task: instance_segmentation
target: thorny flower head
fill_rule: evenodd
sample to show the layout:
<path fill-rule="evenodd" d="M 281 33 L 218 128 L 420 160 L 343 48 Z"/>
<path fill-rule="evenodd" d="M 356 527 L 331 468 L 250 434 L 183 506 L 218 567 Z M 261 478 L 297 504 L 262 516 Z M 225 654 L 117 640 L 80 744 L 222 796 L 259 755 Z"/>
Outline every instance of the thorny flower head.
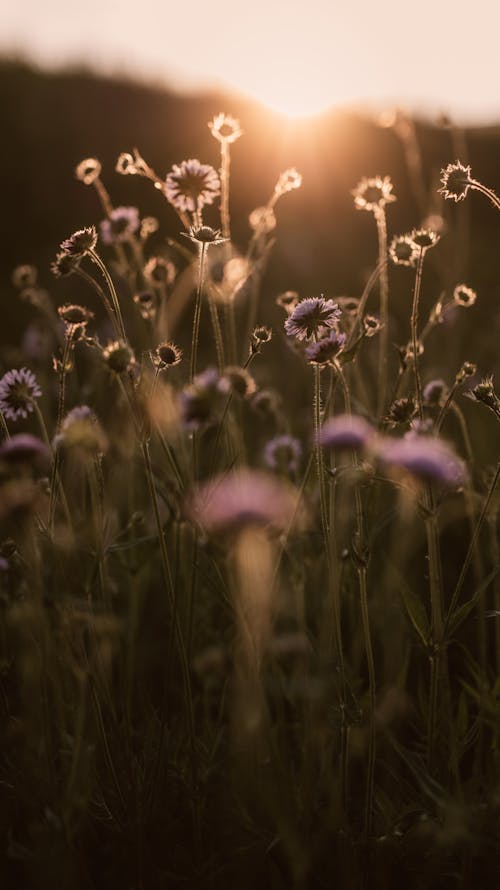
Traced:
<path fill-rule="evenodd" d="M 375 432 L 372 426 L 363 418 L 359 416 L 343 414 L 331 418 L 324 423 L 320 431 L 319 440 L 322 447 L 326 449 L 343 449 L 358 450 L 363 448 L 369 440 L 373 437 Z"/>
<path fill-rule="evenodd" d="M 437 438 L 425 435 L 414 435 L 400 439 L 385 438 L 379 441 L 377 448 L 377 456 L 383 464 L 406 471 L 422 481 L 433 481 L 452 487 L 460 486 L 466 480 L 466 471 L 463 463 L 447 443 Z"/>
<path fill-rule="evenodd" d="M 107 345 L 102 351 L 103 357 L 111 371 L 117 374 L 121 374 L 130 369 L 135 362 L 134 354 L 128 343 L 122 340 L 117 340 L 107 344 Z"/>
<path fill-rule="evenodd" d="M 129 239 L 131 235 L 135 234 L 140 226 L 139 213 L 137 207 L 129 207 L 121 206 L 112 210 L 107 219 L 103 220 L 100 224 L 100 234 L 103 242 L 108 245 L 125 241 Z"/>
<path fill-rule="evenodd" d="M 363 319 L 363 329 L 366 337 L 370 338 L 376 335 L 382 329 L 383 325 L 380 319 L 372 315 L 366 315 Z"/>
<path fill-rule="evenodd" d="M 463 284 L 459 284 L 454 288 L 453 295 L 453 300 L 457 305 L 468 308 L 474 304 L 477 298 L 477 293 L 471 288 Z"/>
<path fill-rule="evenodd" d="M 243 133 L 238 119 L 221 112 L 212 119 L 208 124 L 212 136 L 222 143 L 234 143 Z"/>
<path fill-rule="evenodd" d="M 302 185 L 302 176 L 294 167 L 286 169 L 283 173 L 280 174 L 274 190 L 274 197 L 277 198 L 292 190 L 297 189 Z"/>
<path fill-rule="evenodd" d="M 287 314 L 291 314 L 299 302 L 299 295 L 296 291 L 289 290 L 280 294 L 276 299 L 276 304 L 282 307 L 287 313 Z"/>
<path fill-rule="evenodd" d="M 28 416 L 33 410 L 33 401 L 41 396 L 42 392 L 33 373 L 26 368 L 9 370 L 0 380 L 0 409 L 6 418 L 14 421 Z"/>
<path fill-rule="evenodd" d="M 396 197 L 392 193 L 393 186 L 389 176 L 382 177 L 378 176 L 371 178 L 363 178 L 352 192 L 356 208 L 374 212 L 376 213 L 383 209 L 387 203 L 397 201 Z"/>
<path fill-rule="evenodd" d="M 101 164 L 97 158 L 86 158 L 78 164 L 75 170 L 75 177 L 86 185 L 91 185 L 99 178 L 102 168 Z"/>
<path fill-rule="evenodd" d="M 56 257 L 55 261 L 51 264 L 50 268 L 54 276 L 57 278 L 65 277 L 72 274 L 78 267 L 80 262 L 80 257 L 71 255 L 71 254 L 64 252 L 59 252 Z"/>
<path fill-rule="evenodd" d="M 493 377 L 490 375 L 481 381 L 467 393 L 468 397 L 483 404 L 493 412 L 499 420 L 500 418 L 500 400 L 495 391 L 493 384 Z"/>
<path fill-rule="evenodd" d="M 76 325 L 84 325 L 93 319 L 94 315 L 92 312 L 85 307 L 75 304 L 65 304 L 59 307 L 57 311 L 61 319 L 67 324 L 71 326 Z"/>
<path fill-rule="evenodd" d="M 166 178 L 164 192 L 167 199 L 177 211 L 195 213 L 202 209 L 205 204 L 212 204 L 214 200 L 220 193 L 220 180 L 214 168 L 209 165 L 202 164 L 196 159 L 189 159 L 173 166 Z"/>
<path fill-rule="evenodd" d="M 307 298 L 300 301 L 283 324 L 287 335 L 295 337 L 299 340 L 318 338 L 336 326 L 341 314 L 337 304 L 332 299 L 318 298 Z"/>
<path fill-rule="evenodd" d="M 442 187 L 438 191 L 443 195 L 445 199 L 452 199 L 457 203 L 464 200 L 470 187 L 473 183 L 471 176 L 471 167 L 462 165 L 458 160 L 454 163 L 447 164 L 447 167 L 441 170 L 441 179 Z"/>
<path fill-rule="evenodd" d="M 346 334 L 333 330 L 324 337 L 310 344 L 305 350 L 305 355 L 310 363 L 316 365 L 331 365 L 342 350 L 346 341 Z"/>
<path fill-rule="evenodd" d="M 394 237 L 391 242 L 389 249 L 389 256 L 396 265 L 402 265 L 411 267 L 415 265 L 418 253 L 418 249 L 409 235 L 400 235 Z"/>
<path fill-rule="evenodd" d="M 255 354 L 260 353 L 262 346 L 271 341 L 272 337 L 272 329 L 266 326 L 257 326 L 250 335 L 250 353 Z"/>
<path fill-rule="evenodd" d="M 209 226 L 204 225 L 200 226 L 191 226 L 188 233 L 182 232 L 181 234 L 193 242 L 202 245 L 209 245 L 216 246 L 225 243 L 228 239 L 222 237 L 220 230 L 213 229 Z"/>
<path fill-rule="evenodd" d="M 141 316 L 145 320 L 150 321 L 154 319 L 156 314 L 156 298 L 154 293 L 148 290 L 144 290 L 134 294 L 133 299 L 134 303 L 138 306 Z"/>
<path fill-rule="evenodd" d="M 244 399 L 249 398 L 255 393 L 256 389 L 255 380 L 247 370 L 239 366 L 227 366 L 224 370 L 219 383 L 221 391 L 233 394 Z"/>
<path fill-rule="evenodd" d="M 302 447 L 298 439 L 287 434 L 283 434 L 274 437 L 266 443 L 264 450 L 263 457 L 264 463 L 269 469 L 286 474 L 294 473 L 298 472 L 300 460 L 302 455 Z"/>
<path fill-rule="evenodd" d="M 195 376 L 193 382 L 185 387 L 179 395 L 181 421 L 186 430 L 193 431 L 206 427 L 216 422 L 223 408 L 224 395 L 220 388 L 220 377 L 218 371 L 213 368 L 209 368 Z"/>
<path fill-rule="evenodd" d="M 77 231 L 61 243 L 60 248 L 63 252 L 73 257 L 82 257 L 88 252 L 94 249 L 97 243 L 97 233 L 94 225 Z"/>
<path fill-rule="evenodd" d="M 387 422 L 392 426 L 409 423 L 416 413 L 416 406 L 413 396 L 410 396 L 397 399 L 391 404 L 386 417 Z"/>
<path fill-rule="evenodd" d="M 429 229 L 413 229 L 409 236 L 420 252 L 424 252 L 428 249 L 436 245 L 440 239 L 440 236 L 435 232 Z"/>
<path fill-rule="evenodd" d="M 160 370 L 165 370 L 168 368 L 178 365 L 182 359 L 182 350 L 174 343 L 170 341 L 161 343 L 151 355 L 154 365 Z"/>

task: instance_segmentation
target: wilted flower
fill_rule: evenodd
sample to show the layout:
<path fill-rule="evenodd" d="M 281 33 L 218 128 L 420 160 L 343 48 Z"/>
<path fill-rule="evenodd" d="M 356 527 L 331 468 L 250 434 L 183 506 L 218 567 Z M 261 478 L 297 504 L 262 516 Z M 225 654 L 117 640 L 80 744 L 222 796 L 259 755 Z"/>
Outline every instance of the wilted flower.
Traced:
<path fill-rule="evenodd" d="M 207 124 L 213 137 L 222 143 L 233 143 L 242 135 L 243 131 L 241 130 L 239 121 L 233 117 L 224 113 L 219 113 Z"/>
<path fill-rule="evenodd" d="M 203 528 L 206 533 L 215 535 L 231 532 L 237 532 L 246 527 L 255 525 L 269 526 L 278 531 L 285 530 L 294 517 L 298 502 L 298 496 L 295 488 L 273 476 L 251 470 L 240 470 L 214 479 L 199 488 L 195 493 L 188 505 L 188 514 Z"/>
<path fill-rule="evenodd" d="M 268 206 L 261 206 L 254 209 L 249 216 L 249 223 L 252 230 L 258 234 L 267 234 L 276 228 L 277 221 L 273 208 Z"/>
<path fill-rule="evenodd" d="M 14 287 L 21 290 L 25 288 L 34 287 L 37 281 L 37 271 L 36 266 L 25 264 L 17 267 L 13 271 L 11 279 Z"/>
<path fill-rule="evenodd" d="M 110 244 L 122 242 L 127 240 L 139 229 L 139 213 L 136 207 L 129 207 L 121 206 L 114 209 L 110 212 L 109 217 L 101 222 L 99 227 L 102 240 L 105 244 Z"/>
<path fill-rule="evenodd" d="M 324 337 L 310 344 L 305 350 L 305 354 L 310 364 L 321 365 L 331 364 L 336 357 L 342 350 L 346 341 L 346 334 L 332 330 Z"/>
<path fill-rule="evenodd" d="M 322 447 L 329 449 L 343 449 L 358 450 L 363 448 L 369 440 L 373 437 L 375 432 L 373 428 L 363 417 L 344 414 L 328 419 L 323 425 L 319 434 L 319 441 Z"/>
<path fill-rule="evenodd" d="M 51 264 L 50 268 L 53 274 L 57 278 L 64 277 L 70 275 L 78 268 L 81 258 L 64 252 L 61 252 L 56 255 L 55 261 Z"/>
<path fill-rule="evenodd" d="M 82 257 L 88 252 L 94 249 L 97 243 L 97 233 L 94 226 L 90 226 L 78 231 L 74 233 L 67 239 L 62 242 L 60 247 L 63 252 L 73 257 Z"/>
<path fill-rule="evenodd" d="M 266 326 L 257 326 L 250 335 L 250 350 L 252 354 L 256 354 L 260 352 L 262 346 L 271 341 L 272 337 L 272 329 Z"/>
<path fill-rule="evenodd" d="M 393 186 L 389 176 L 382 177 L 378 176 L 372 178 L 363 178 L 352 192 L 355 200 L 355 205 L 357 209 L 361 209 L 369 211 L 378 212 L 388 203 L 396 201 L 396 197 L 392 193 Z"/>
<path fill-rule="evenodd" d="M 382 329 L 383 325 L 380 319 L 372 315 L 366 315 L 363 319 L 363 329 L 366 337 L 370 338 L 378 333 Z"/>
<path fill-rule="evenodd" d="M 494 389 L 493 382 L 493 377 L 490 375 L 481 381 L 466 394 L 474 400 L 483 404 L 487 407 L 500 419 L 500 401 Z"/>
<path fill-rule="evenodd" d="M 76 325 L 84 325 L 94 318 L 94 313 L 82 306 L 74 304 L 65 304 L 59 307 L 57 311 L 61 319 L 67 324 L 71 326 Z"/>
<path fill-rule="evenodd" d="M 41 460 L 46 460 L 50 455 L 49 449 L 45 443 L 37 437 L 26 433 L 21 433 L 12 436 L 8 439 L 4 440 L 0 447 L 0 460 L 9 464 L 28 463 L 37 463 Z"/>
<path fill-rule="evenodd" d="M 219 384 L 221 391 L 234 394 L 242 398 L 249 398 L 256 392 L 256 385 L 254 379 L 246 369 L 238 366 L 227 366 L 223 372 Z"/>
<path fill-rule="evenodd" d="M 281 173 L 274 190 L 274 196 L 277 198 L 284 194 L 301 186 L 302 182 L 302 176 L 294 167 L 286 169 L 283 173 Z"/>
<path fill-rule="evenodd" d="M 444 380 L 440 379 L 435 379 L 427 383 L 423 390 L 423 397 L 424 403 L 430 406 L 439 406 L 447 396 L 448 388 Z"/>
<path fill-rule="evenodd" d="M 102 168 L 101 164 L 97 158 L 88 158 L 81 161 L 77 166 L 75 170 L 75 177 L 80 181 L 87 185 L 93 184 L 100 176 Z"/>
<path fill-rule="evenodd" d="M 425 481 L 433 481 L 452 487 L 463 484 L 466 478 L 465 468 L 463 463 L 447 443 L 434 437 L 415 435 L 407 438 L 397 439 L 387 438 L 380 440 L 377 449 L 377 456 L 382 463 L 393 467 L 400 468 Z"/>
<path fill-rule="evenodd" d="M 20 418 L 26 418 L 33 410 L 33 401 L 41 396 L 42 392 L 33 373 L 26 368 L 9 370 L 0 380 L 0 409 L 5 417 L 14 421 Z"/>
<path fill-rule="evenodd" d="M 473 305 L 477 298 L 477 293 L 471 288 L 463 284 L 459 284 L 454 288 L 453 295 L 453 299 L 456 304 L 465 307 L 469 307 Z"/>
<path fill-rule="evenodd" d="M 285 474 L 297 472 L 302 454 L 302 447 L 299 440 L 287 434 L 276 436 L 268 441 L 264 449 L 263 458 L 265 464 L 268 468 Z"/>
<path fill-rule="evenodd" d="M 182 351 L 174 342 L 162 342 L 152 354 L 152 360 L 156 367 L 162 370 L 178 365 L 182 359 Z"/>
<path fill-rule="evenodd" d="M 195 243 L 208 245 L 209 244 L 214 246 L 219 245 L 228 241 L 227 238 L 222 237 L 220 230 L 214 229 L 209 226 L 204 225 L 200 226 L 191 226 L 188 233 L 182 232 L 182 235 Z"/>
<path fill-rule="evenodd" d="M 220 193 L 220 182 L 217 173 L 210 165 L 202 164 L 196 159 L 190 159 L 174 166 L 166 178 L 165 189 L 165 195 L 168 201 L 179 211 L 196 213 L 206 204 L 212 204 L 214 200 Z"/>
<path fill-rule="evenodd" d="M 186 430 L 197 430 L 216 422 L 223 407 L 224 396 L 220 388 L 220 377 L 218 371 L 213 368 L 209 368 L 195 376 L 192 383 L 185 387 L 181 392 L 179 397 L 181 421 Z"/>
<path fill-rule="evenodd" d="M 462 165 L 458 160 L 454 163 L 448 164 L 446 168 L 441 170 L 441 178 L 442 188 L 439 189 L 439 193 L 443 195 L 445 199 L 452 199 L 456 202 L 464 200 L 467 194 L 469 188 L 473 183 L 471 176 L 471 167 Z"/>
<path fill-rule="evenodd" d="M 410 266 L 414 266 L 417 258 L 418 251 L 416 246 L 409 235 L 401 235 L 393 237 L 389 249 L 389 255 L 393 262 L 398 265 Z"/>
<path fill-rule="evenodd" d="M 127 371 L 135 362 L 134 354 L 128 343 L 122 340 L 117 340 L 107 344 L 102 353 L 108 367 L 117 374 L 121 374 Z"/>
<path fill-rule="evenodd" d="M 289 290 L 280 294 L 276 299 L 276 304 L 282 307 L 289 315 L 294 309 L 298 303 L 300 298 L 298 293 L 294 291 Z"/>
<path fill-rule="evenodd" d="M 174 281 L 176 273 L 176 268 L 172 262 L 161 257 L 152 257 L 146 264 L 143 271 L 145 278 L 153 284 L 169 286 Z"/>
<path fill-rule="evenodd" d="M 309 339 L 320 336 L 336 326 L 341 314 L 337 304 L 332 299 L 317 298 L 307 298 L 300 301 L 290 315 L 285 321 L 284 325 L 286 333 L 290 336 L 295 336 L 298 340 Z"/>
<path fill-rule="evenodd" d="M 425 229 L 413 229 L 409 236 L 418 249 L 423 253 L 428 249 L 436 245 L 440 239 L 440 236 L 435 232 L 429 229 Z"/>

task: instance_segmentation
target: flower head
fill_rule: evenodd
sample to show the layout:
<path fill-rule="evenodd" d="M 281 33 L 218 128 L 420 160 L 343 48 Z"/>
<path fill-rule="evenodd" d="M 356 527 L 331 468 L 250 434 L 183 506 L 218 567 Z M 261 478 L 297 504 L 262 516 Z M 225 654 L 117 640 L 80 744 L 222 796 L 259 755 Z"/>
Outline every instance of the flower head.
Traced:
<path fill-rule="evenodd" d="M 309 362 L 316 365 L 323 365 L 332 364 L 333 361 L 342 350 L 346 341 L 346 334 L 333 330 L 324 337 L 310 344 L 305 350 L 305 354 Z"/>
<path fill-rule="evenodd" d="M 130 153 L 124 152 L 119 155 L 115 168 L 116 172 L 122 175 L 135 175 L 137 172 L 135 165 L 134 158 Z"/>
<path fill-rule="evenodd" d="M 278 295 L 276 299 L 276 304 L 282 307 L 287 313 L 287 314 L 291 314 L 297 305 L 299 301 L 299 295 L 296 291 L 288 290 Z"/>
<path fill-rule="evenodd" d="M 11 436 L 9 439 L 4 440 L 0 447 L 0 460 L 8 464 L 31 463 L 36 463 L 42 460 L 46 460 L 50 455 L 47 445 L 37 437 L 27 433 L 22 433 Z"/>
<path fill-rule="evenodd" d="M 89 251 L 94 249 L 97 243 L 97 233 L 94 225 L 75 232 L 67 239 L 62 242 L 60 246 L 61 250 L 72 257 L 83 257 Z"/>
<path fill-rule="evenodd" d="M 416 413 L 416 406 L 413 396 L 410 396 L 402 398 L 396 399 L 390 406 L 386 419 L 388 423 L 392 426 L 409 423 Z"/>
<path fill-rule="evenodd" d="M 272 329 L 266 326 L 257 326 L 252 332 L 250 336 L 250 353 L 255 354 L 260 353 L 262 346 L 270 342 L 272 338 Z"/>
<path fill-rule="evenodd" d="M 158 231 L 159 227 L 158 219 L 152 216 L 146 216 L 141 220 L 140 227 L 140 235 L 141 239 L 145 240 L 151 235 Z"/>
<path fill-rule="evenodd" d="M 442 188 L 439 189 L 439 193 L 443 195 L 445 199 L 451 199 L 457 202 L 464 200 L 470 187 L 473 183 L 471 176 L 471 167 L 462 165 L 458 160 L 454 163 L 447 164 L 447 167 L 441 170 L 441 178 Z"/>
<path fill-rule="evenodd" d="M 263 458 L 265 464 L 269 469 L 286 474 L 297 472 L 302 454 L 302 447 L 299 440 L 287 434 L 276 436 L 268 441 L 264 449 Z"/>
<path fill-rule="evenodd" d="M 147 262 L 143 269 L 145 278 L 154 285 L 160 285 L 169 286 L 174 281 L 176 274 L 176 268 L 172 262 L 161 257 L 152 257 Z"/>
<path fill-rule="evenodd" d="M 364 418 L 357 416 L 344 414 L 331 418 L 324 423 L 320 431 L 319 440 L 322 447 L 328 449 L 341 449 L 358 450 L 363 448 L 366 444 L 374 435 L 374 429 Z"/>
<path fill-rule="evenodd" d="M 143 290 L 133 295 L 133 301 L 138 307 L 142 318 L 149 321 L 154 320 L 156 313 L 156 297 L 153 291 L 147 290 Z"/>
<path fill-rule="evenodd" d="M 366 337 L 370 338 L 374 336 L 379 333 L 383 326 L 383 322 L 375 316 L 371 315 L 366 315 L 363 319 L 363 329 Z"/>
<path fill-rule="evenodd" d="M 302 176 L 294 167 L 286 169 L 283 173 L 281 173 L 275 186 L 274 193 L 275 199 L 290 191 L 299 188 L 302 184 Z"/>
<path fill-rule="evenodd" d="M 307 298 L 300 301 L 286 320 L 284 324 L 286 333 L 290 336 L 294 336 L 299 340 L 310 339 L 320 336 L 336 326 L 341 314 L 337 304 L 332 299 L 318 298 Z"/>
<path fill-rule="evenodd" d="M 102 353 L 105 360 L 110 370 L 117 374 L 121 374 L 130 369 L 135 362 L 134 354 L 128 343 L 122 340 L 117 340 L 107 344 Z"/>
<path fill-rule="evenodd" d="M 152 355 L 152 360 L 156 367 L 162 370 L 178 365 L 182 359 L 182 350 L 174 343 L 170 341 L 161 343 L 156 349 Z"/>
<path fill-rule="evenodd" d="M 140 222 L 139 219 L 139 213 L 136 207 L 129 207 L 121 206 L 112 210 L 107 219 L 103 220 L 100 224 L 100 234 L 103 242 L 108 245 L 125 241 L 138 230 Z"/>
<path fill-rule="evenodd" d="M 252 211 L 249 216 L 249 224 L 252 230 L 257 234 L 268 234 L 276 228 L 277 222 L 273 208 L 268 206 L 259 206 Z"/>
<path fill-rule="evenodd" d="M 95 414 L 89 406 L 82 405 L 74 407 L 63 419 L 60 432 L 56 437 L 54 444 L 56 448 L 61 446 L 76 449 L 83 455 L 103 454 L 108 449 L 108 440 Z"/>
<path fill-rule="evenodd" d="M 212 228 L 209 226 L 204 225 L 200 226 L 191 226 L 188 233 L 182 232 L 182 235 L 195 243 L 216 246 L 221 244 L 227 242 L 228 238 L 223 238 L 220 231 Z"/>
<path fill-rule="evenodd" d="M 62 306 L 58 307 L 58 313 L 61 319 L 68 325 L 84 325 L 94 318 L 94 314 L 85 307 L 75 304 L 65 304 Z"/>
<path fill-rule="evenodd" d="M 377 448 L 377 456 L 383 464 L 406 471 L 422 481 L 433 481 L 452 487 L 462 485 L 466 478 L 466 471 L 463 463 L 447 443 L 437 438 L 424 435 L 413 435 L 399 439 L 386 438 L 381 440 Z"/>
<path fill-rule="evenodd" d="M 97 158 L 86 158 L 78 164 L 75 170 L 75 177 L 86 185 L 93 184 L 100 176 L 102 168 L 101 164 Z"/>
<path fill-rule="evenodd" d="M 37 270 L 35 266 L 26 264 L 15 267 L 11 279 L 14 287 L 21 290 L 25 288 L 35 287 L 37 280 Z"/>
<path fill-rule="evenodd" d="M 0 409 L 7 418 L 15 421 L 20 418 L 26 418 L 33 410 L 33 401 L 41 396 L 42 392 L 33 373 L 26 368 L 9 370 L 0 380 Z"/>
<path fill-rule="evenodd" d="M 241 398 L 250 398 L 256 391 L 256 387 L 255 380 L 247 370 L 238 366 L 227 366 L 224 370 L 219 383 L 221 391 L 233 394 Z"/>
<path fill-rule="evenodd" d="M 212 119 L 208 124 L 211 133 L 219 142 L 228 144 L 233 143 L 243 134 L 239 121 L 235 118 L 231 116 L 221 112 Z"/>
<path fill-rule="evenodd" d="M 424 252 L 428 249 L 436 245 L 440 239 L 440 236 L 435 232 L 429 229 L 413 229 L 410 235 L 411 241 L 415 244 L 419 251 Z"/>
<path fill-rule="evenodd" d="M 463 307 L 469 307 L 473 305 L 477 298 L 477 293 L 471 288 L 463 284 L 459 284 L 454 288 L 453 295 L 453 299 L 456 304 Z"/>
<path fill-rule="evenodd" d="M 355 200 L 355 204 L 356 208 L 374 212 L 380 211 L 388 203 L 396 201 L 396 197 L 392 193 L 393 186 L 389 176 L 382 177 L 377 176 L 372 178 L 363 178 L 352 192 Z"/>
<path fill-rule="evenodd" d="M 396 265 L 414 266 L 418 255 L 418 251 L 416 246 L 409 235 L 401 235 L 393 237 L 389 249 L 389 256 Z"/>
<path fill-rule="evenodd" d="M 206 204 L 212 204 L 214 200 L 220 193 L 220 180 L 214 168 L 209 165 L 202 164 L 196 159 L 190 159 L 174 166 L 166 178 L 164 193 L 167 199 L 173 207 L 181 212 L 198 212 Z"/>
<path fill-rule="evenodd" d="M 64 252 L 59 252 L 50 267 L 53 274 L 56 278 L 66 277 L 74 272 L 78 268 L 80 261 L 80 257 L 71 255 L 71 254 Z"/>
<path fill-rule="evenodd" d="M 487 407 L 500 419 L 500 400 L 495 391 L 493 384 L 493 377 L 490 375 L 481 381 L 466 394 L 475 401 L 482 403 Z"/>
<path fill-rule="evenodd" d="M 209 368 L 195 376 L 192 383 L 186 386 L 179 395 L 181 422 L 187 430 L 192 431 L 207 427 L 216 422 L 222 410 L 225 398 L 220 386 L 220 377 L 218 371 L 214 368 Z"/>
<path fill-rule="evenodd" d="M 442 404 L 448 393 L 448 388 L 444 380 L 440 379 L 434 379 L 428 382 L 423 390 L 423 399 L 425 404 L 431 406 L 439 406 Z"/>

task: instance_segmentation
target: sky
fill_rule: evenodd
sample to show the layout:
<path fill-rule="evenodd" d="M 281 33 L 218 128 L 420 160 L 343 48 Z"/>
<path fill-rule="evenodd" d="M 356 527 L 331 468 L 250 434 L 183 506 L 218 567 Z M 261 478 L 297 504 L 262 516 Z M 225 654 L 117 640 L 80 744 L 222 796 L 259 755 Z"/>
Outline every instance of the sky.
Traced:
<path fill-rule="evenodd" d="M 469 6 L 459 0 L 418 0 L 414 3 L 391 0 L 228 0 L 177 2 L 166 0 L 6 0 L 0 6 L 0 53 L 26 57 L 50 68 L 81 64 L 101 72 L 125 74 L 190 90 L 218 86 L 239 90 L 284 113 L 296 116 L 314 114 L 332 105 L 367 104 L 381 110 L 397 105 L 431 115 L 447 112 L 458 123 L 500 123 L 499 58 L 500 0 L 477 0 Z"/>

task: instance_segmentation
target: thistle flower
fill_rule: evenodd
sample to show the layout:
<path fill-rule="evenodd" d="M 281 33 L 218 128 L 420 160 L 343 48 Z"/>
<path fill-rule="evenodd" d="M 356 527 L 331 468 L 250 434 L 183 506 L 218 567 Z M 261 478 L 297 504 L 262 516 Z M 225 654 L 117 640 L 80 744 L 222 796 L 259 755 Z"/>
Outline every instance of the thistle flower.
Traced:
<path fill-rule="evenodd" d="M 28 416 L 33 410 L 33 401 L 41 396 L 42 392 L 33 373 L 25 368 L 9 370 L 0 380 L 0 409 L 6 418 L 14 421 Z"/>
<path fill-rule="evenodd" d="M 473 305 L 477 298 L 477 293 L 471 288 L 463 284 L 459 284 L 454 288 L 453 295 L 453 299 L 456 304 L 467 308 Z"/>
<path fill-rule="evenodd" d="M 434 481 L 450 487 L 455 487 L 463 484 L 466 478 L 466 471 L 463 463 L 447 443 L 434 437 L 415 435 L 407 438 L 397 439 L 387 438 L 380 440 L 377 449 L 377 456 L 382 463 L 388 466 L 404 470 L 423 481 Z"/>
<path fill-rule="evenodd" d="M 256 387 L 255 380 L 247 370 L 238 366 L 227 366 L 224 370 L 220 380 L 219 386 L 221 391 L 233 394 L 243 399 L 251 397 L 256 391 Z"/>
<path fill-rule="evenodd" d="M 94 318 L 94 313 L 89 310 L 85 307 L 75 304 L 65 304 L 62 306 L 58 307 L 57 311 L 61 319 L 69 326 L 80 325 L 85 325 Z"/>
<path fill-rule="evenodd" d="M 394 237 L 391 242 L 389 249 L 389 255 L 392 261 L 397 265 L 409 266 L 410 267 L 414 266 L 417 258 L 418 251 L 416 246 L 409 235 L 400 235 Z"/>
<path fill-rule="evenodd" d="M 117 340 L 107 344 L 107 345 L 102 351 L 103 357 L 111 371 L 117 374 L 121 374 L 130 369 L 135 362 L 134 355 L 129 345 L 124 340 Z"/>
<path fill-rule="evenodd" d="M 230 144 L 235 142 L 243 133 L 238 119 L 221 112 L 212 119 L 208 124 L 212 136 L 222 143 Z"/>
<path fill-rule="evenodd" d="M 260 353 L 262 346 L 271 341 L 272 337 L 272 329 L 266 326 L 257 326 L 250 335 L 250 351 L 253 355 Z"/>
<path fill-rule="evenodd" d="M 494 389 L 492 374 L 481 381 L 467 393 L 468 397 L 483 404 L 493 412 L 499 420 L 500 418 L 500 401 Z"/>
<path fill-rule="evenodd" d="M 297 305 L 299 301 L 299 294 L 294 291 L 288 290 L 280 294 L 276 299 L 276 304 L 284 309 L 288 313 L 286 314 L 291 314 Z"/>
<path fill-rule="evenodd" d="M 83 257 L 89 251 L 94 249 L 97 243 L 97 233 L 94 225 L 75 232 L 67 239 L 62 242 L 60 246 L 61 251 L 73 257 Z"/>
<path fill-rule="evenodd" d="M 152 257 L 146 264 L 143 271 L 145 278 L 153 284 L 168 286 L 174 281 L 176 274 L 176 268 L 172 262 L 161 257 Z"/>
<path fill-rule="evenodd" d="M 264 449 L 263 458 L 265 465 L 271 470 L 286 474 L 296 473 L 299 469 L 299 465 L 302 454 L 302 447 L 299 440 L 287 434 L 283 434 L 275 437 L 268 441 Z"/>
<path fill-rule="evenodd" d="M 65 277 L 73 273 L 78 268 L 80 261 L 80 257 L 74 256 L 65 252 L 61 252 L 56 255 L 55 260 L 50 267 L 52 274 L 57 278 Z"/>
<path fill-rule="evenodd" d="M 223 238 L 221 232 L 206 225 L 200 226 L 191 226 L 188 233 L 183 232 L 180 234 L 193 242 L 199 244 L 211 245 L 216 246 L 227 242 L 228 238 Z"/>
<path fill-rule="evenodd" d="M 382 329 L 383 325 L 380 319 L 372 315 L 366 315 L 363 319 L 363 328 L 365 336 L 369 338 L 374 336 Z"/>
<path fill-rule="evenodd" d="M 275 199 L 292 190 L 297 189 L 302 185 L 302 176 L 294 167 L 286 169 L 283 173 L 281 173 L 275 186 L 274 193 Z"/>
<path fill-rule="evenodd" d="M 425 252 L 430 248 L 436 245 L 440 239 L 440 236 L 435 232 L 430 229 L 422 229 L 413 229 L 409 236 L 412 241 L 421 252 Z"/>
<path fill-rule="evenodd" d="M 75 177 L 86 185 L 90 185 L 94 183 L 96 179 L 98 179 L 101 173 L 102 167 L 98 159 L 94 158 L 88 158 L 81 161 L 77 166 L 75 170 Z"/>
<path fill-rule="evenodd" d="M 170 341 L 161 343 L 151 355 L 154 365 L 160 370 L 165 370 L 168 368 L 178 365 L 182 359 L 182 350 L 174 343 Z"/>
<path fill-rule="evenodd" d="M 26 288 L 35 287 L 37 280 L 37 270 L 35 266 L 26 264 L 15 267 L 11 277 L 12 283 L 19 290 Z"/>
<path fill-rule="evenodd" d="M 362 449 L 375 434 L 373 427 L 363 418 L 359 416 L 349 415 L 344 414 L 331 418 L 325 422 L 321 428 L 319 435 L 320 445 L 326 449 L 341 449 L 358 450 Z"/>
<path fill-rule="evenodd" d="M 300 301 L 286 320 L 284 325 L 287 335 L 295 337 L 299 340 L 318 338 L 336 326 L 341 314 L 337 304 L 332 299 L 317 298 L 307 298 Z"/>
<path fill-rule="evenodd" d="M 24 463 L 27 464 L 32 463 L 36 464 L 49 458 L 50 454 L 49 450 L 46 444 L 37 437 L 26 433 L 21 433 L 12 436 L 1 444 L 0 449 L 0 460 L 5 463 L 12 464 Z"/>
<path fill-rule="evenodd" d="M 352 192 L 356 208 L 374 212 L 376 213 L 383 209 L 387 203 L 397 201 L 396 197 L 392 193 L 393 186 L 389 176 L 382 177 L 378 176 L 371 178 L 363 178 Z"/>
<path fill-rule="evenodd" d="M 109 245 L 126 241 L 138 230 L 140 222 L 138 209 L 135 207 L 130 207 L 120 206 L 111 211 L 108 218 L 100 222 L 100 234 L 103 242 Z"/>
<path fill-rule="evenodd" d="M 346 335 L 333 330 L 324 337 L 310 344 L 305 350 L 305 355 L 310 363 L 316 365 L 323 365 L 332 364 L 333 361 L 342 350 L 346 341 Z"/>
<path fill-rule="evenodd" d="M 276 228 L 277 222 L 274 210 L 268 206 L 261 206 L 254 209 L 249 216 L 249 224 L 252 230 L 257 234 L 268 234 Z"/>
<path fill-rule="evenodd" d="M 470 187 L 473 183 L 471 176 L 471 167 L 462 165 L 458 160 L 454 163 L 447 164 L 447 167 L 441 170 L 441 179 L 442 187 L 438 191 L 443 195 L 445 199 L 452 199 L 457 203 L 464 200 Z"/>
<path fill-rule="evenodd" d="M 391 405 L 385 419 L 390 425 L 395 426 L 401 424 L 405 424 L 411 421 L 417 411 L 413 395 L 405 398 L 396 399 Z"/>
<path fill-rule="evenodd" d="M 196 523 L 200 525 L 207 534 L 215 535 L 241 531 L 245 527 L 256 525 L 270 527 L 277 531 L 285 530 L 294 517 L 297 507 L 297 492 L 293 487 L 274 477 L 254 470 L 240 470 L 212 480 L 199 488 L 188 503 L 188 513 Z"/>
<path fill-rule="evenodd" d="M 196 159 L 190 159 L 174 166 L 166 178 L 164 192 L 167 199 L 177 211 L 195 213 L 202 209 L 205 204 L 212 204 L 214 200 L 220 193 L 220 180 L 215 170 L 210 165 L 202 164 Z"/>

